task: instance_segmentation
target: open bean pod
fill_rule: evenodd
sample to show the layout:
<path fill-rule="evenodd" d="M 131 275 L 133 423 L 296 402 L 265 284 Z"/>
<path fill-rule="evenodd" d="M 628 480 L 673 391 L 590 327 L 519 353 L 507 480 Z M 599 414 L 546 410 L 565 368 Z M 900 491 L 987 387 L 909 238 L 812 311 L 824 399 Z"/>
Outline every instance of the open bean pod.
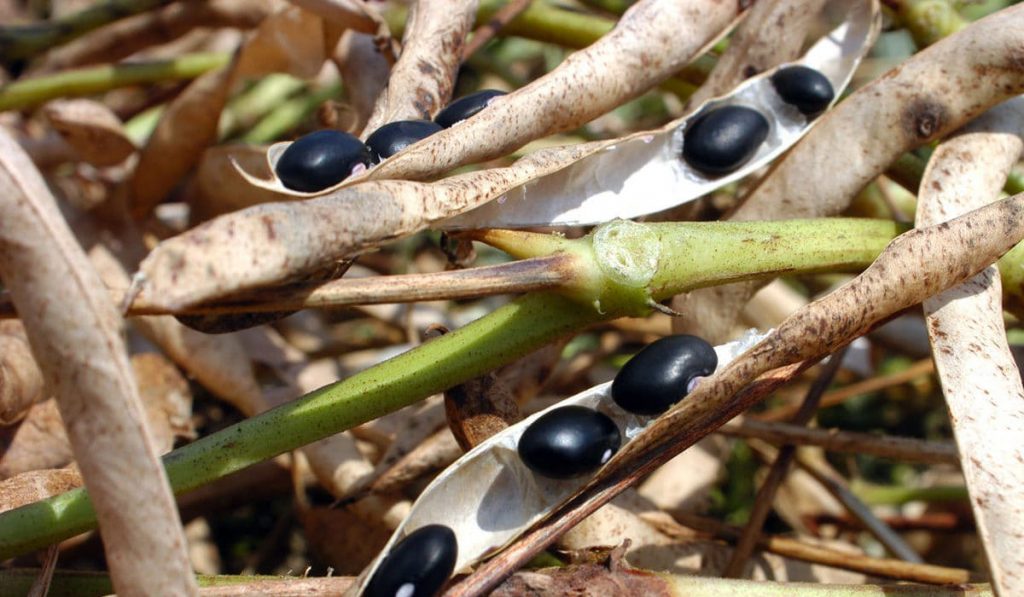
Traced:
<path fill-rule="evenodd" d="M 456 229 L 596 224 L 616 218 L 632 218 L 665 210 L 695 199 L 766 166 L 797 142 L 813 125 L 821 110 L 808 110 L 808 99 L 825 81 L 805 81 L 805 91 L 786 73 L 819 72 L 832 88 L 832 97 L 822 109 L 832 104 L 847 84 L 877 35 L 881 18 L 876 1 L 843 0 L 830 3 L 846 9 L 844 21 L 816 42 L 799 61 L 769 70 L 742 83 L 727 95 L 707 101 L 694 112 L 659 129 L 635 134 L 598 145 L 585 157 L 561 169 L 512 188 L 496 200 L 446 221 L 441 227 Z"/>
<path fill-rule="evenodd" d="M 618 406 L 612 397 L 612 382 L 608 382 L 591 388 L 531 416 L 491 437 L 468 452 L 443 472 L 423 491 L 378 557 L 360 577 L 360 593 L 375 576 L 388 555 L 406 548 L 401 542 L 417 530 L 430 525 L 444 525 L 454 533 L 457 549 L 454 571 L 471 566 L 510 542 L 546 516 L 583 486 L 600 465 L 588 474 L 560 478 L 546 475 L 523 462 L 519 446 L 521 438 L 539 419 L 551 420 L 550 413 L 566 407 L 581 407 L 600 414 L 596 418 L 609 419 L 618 430 L 623 447 L 658 417 L 630 413 Z M 761 339 L 762 335 L 752 330 L 742 339 L 714 348 L 721 368 Z"/>
<path fill-rule="evenodd" d="M 576 154 L 560 163 L 550 163 L 544 171 L 526 182 L 515 181 L 489 205 L 451 219 L 445 226 L 455 229 L 522 226 L 595 224 L 619 217 L 628 218 L 663 210 L 696 198 L 763 167 L 795 143 L 813 124 L 814 116 L 806 116 L 794 105 L 785 103 L 770 80 L 776 68 L 749 80 L 727 95 L 705 102 L 698 111 L 658 129 L 582 146 L 583 160 Z M 726 176 L 706 176 L 681 160 L 683 134 L 689 124 L 713 109 L 731 105 L 749 106 L 764 115 L 769 123 L 769 133 L 748 162 Z M 822 22 L 822 29 L 829 31 L 796 63 L 817 70 L 828 80 L 836 95 L 847 86 L 858 64 L 873 42 L 881 25 L 877 0 L 832 0 L 824 14 L 842 14 L 841 24 Z M 247 173 L 241 163 L 235 166 L 251 185 L 281 194 L 282 199 L 326 196 L 349 184 L 344 180 L 320 191 L 304 193 L 287 188 L 275 177 L 268 179 Z M 278 160 L 292 142 L 271 144 L 266 153 L 268 170 L 275 173 Z"/>

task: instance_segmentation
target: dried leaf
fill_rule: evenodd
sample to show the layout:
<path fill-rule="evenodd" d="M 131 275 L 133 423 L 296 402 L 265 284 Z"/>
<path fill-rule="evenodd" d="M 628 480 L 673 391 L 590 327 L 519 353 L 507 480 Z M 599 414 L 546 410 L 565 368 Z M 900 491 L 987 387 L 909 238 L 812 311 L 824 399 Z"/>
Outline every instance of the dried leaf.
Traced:
<path fill-rule="evenodd" d="M 1024 91 L 1024 74 L 1020 54 L 1024 7 L 1012 7 L 977 22 L 904 61 L 898 67 L 858 91 L 822 117 L 821 122 L 779 163 L 731 218 L 739 220 L 782 219 L 833 215 L 843 211 L 857 192 L 877 176 L 902 153 L 949 134 L 990 107 Z M 673 308 L 684 315 L 676 324 L 676 330 L 700 333 L 704 337 L 717 340 L 725 339 L 740 308 L 759 285 L 754 282 L 698 290 L 673 303 Z"/>
<path fill-rule="evenodd" d="M 73 455 L 55 400 L 48 400 L 32 407 L 7 442 L 0 460 L 0 479 L 6 479 L 29 471 L 45 469 L 55 469 L 65 467 L 73 461 Z"/>
<path fill-rule="evenodd" d="M 82 486 L 82 477 L 76 470 L 66 469 L 42 470 L 26 472 L 0 482 L 0 513 L 59 494 Z"/>
<path fill-rule="evenodd" d="M 103 104 L 85 98 L 75 100 L 59 100 L 48 103 L 43 108 L 43 112 L 51 124 L 72 147 L 81 158 L 92 165 L 100 167 L 117 165 L 133 154 L 136 149 L 134 144 L 127 136 L 118 117 Z"/>
<path fill-rule="evenodd" d="M 373 5 L 367 2 L 358 0 L 292 0 L 293 3 L 316 15 L 321 17 L 339 29 L 351 29 L 365 33 L 373 33 L 382 38 L 390 37 L 389 31 L 385 22 Z"/>
<path fill-rule="evenodd" d="M 455 531 L 458 544 L 457 570 L 471 565 L 493 550 L 502 546 L 548 514 L 553 508 L 573 494 L 587 480 L 579 479 L 555 480 L 537 476 L 519 459 L 516 447 L 521 435 L 532 422 L 550 410 L 568 405 L 579 405 L 595 409 L 609 416 L 621 430 L 624 445 L 653 419 L 631 414 L 618 407 L 610 397 L 610 382 L 592 388 L 533 415 L 489 438 L 468 452 L 440 475 L 420 494 L 409 515 L 397 529 L 382 554 L 408 533 L 424 525 L 439 522 Z M 734 344 L 716 348 L 721 366 L 745 348 L 746 344 Z M 379 557 L 360 578 L 364 579 L 371 577 L 380 561 Z"/>
<path fill-rule="evenodd" d="M 369 563 L 388 539 L 390 532 L 386 526 L 368 520 L 343 508 L 310 507 L 299 511 L 299 515 L 307 541 L 318 556 L 328 565 L 335 569 L 335 574 L 354 575 Z"/>
<path fill-rule="evenodd" d="M 47 385 L 58 400 L 80 470 L 86 480 L 99 521 L 114 582 L 119 592 L 140 593 L 152 591 L 189 593 L 195 591 L 178 514 L 166 477 L 145 427 L 141 404 L 120 334 L 122 322 L 105 288 L 70 232 L 41 176 L 14 140 L 0 130 L 0 275 L 8 285 Z"/>
<path fill-rule="evenodd" d="M 987 554 L 994 587 L 1002 596 L 1024 593 L 1024 448 L 1019 440 L 1024 432 L 1024 393 L 1019 372 L 1007 344 L 1001 305 L 1001 284 L 997 266 L 990 266 L 970 280 L 923 301 L 936 366 L 949 410 L 976 521 Z M 916 226 L 934 225 L 986 203 L 999 194 L 1007 176 L 1024 149 L 1024 101 L 1018 98 L 990 110 L 936 149 L 921 182 Z"/>
<path fill-rule="evenodd" d="M 24 328 L 19 321 L 0 321 L 0 425 L 8 425 L 20 420 L 32 406 L 45 398 L 42 375 L 30 349 Z"/>
<path fill-rule="evenodd" d="M 134 173 L 128 184 L 131 195 L 131 209 L 135 219 L 144 219 L 152 211 L 195 165 L 204 149 L 216 140 L 220 113 L 227 100 L 232 71 L 229 67 L 206 73 L 191 83 L 165 110 L 158 124 L 141 153 Z"/>
<path fill-rule="evenodd" d="M 418 0 L 411 7 L 405 29 L 401 55 L 392 70 L 386 86 L 380 95 L 366 127 L 366 136 L 387 123 L 400 120 L 430 119 L 449 102 L 460 63 L 465 39 L 475 19 L 478 0 Z"/>
<path fill-rule="evenodd" d="M 172 363 L 159 354 L 153 353 L 142 353 L 132 357 L 131 362 L 134 374 L 140 390 L 140 394 L 146 413 L 149 428 L 152 432 L 158 453 L 163 454 L 169 452 L 173 447 L 177 438 L 195 439 L 195 432 L 192 422 L 192 396 L 187 382 Z"/>

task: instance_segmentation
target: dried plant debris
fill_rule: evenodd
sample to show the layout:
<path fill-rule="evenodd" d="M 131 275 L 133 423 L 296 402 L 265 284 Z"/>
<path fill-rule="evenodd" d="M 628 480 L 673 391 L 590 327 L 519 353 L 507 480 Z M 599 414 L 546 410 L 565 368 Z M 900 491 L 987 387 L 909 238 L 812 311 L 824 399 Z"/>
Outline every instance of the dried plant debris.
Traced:
<path fill-rule="evenodd" d="M 74 100 L 57 100 L 49 103 L 42 109 L 48 121 L 73 148 L 81 159 L 93 165 L 101 167 L 116 165 L 135 153 L 136 149 L 134 144 L 127 136 L 118 117 L 107 106 L 94 101 L 83 99 Z"/>
<path fill-rule="evenodd" d="M 420 180 L 441 174 L 459 166 L 505 155 L 534 139 L 577 127 L 642 93 L 679 70 L 722 32 L 737 14 L 737 4 L 692 0 L 641 0 L 626 13 L 613 31 L 585 49 L 571 55 L 548 75 L 494 102 L 472 118 L 412 146 L 361 176 L 354 176 L 338 184 L 345 186 L 371 179 L 395 178 Z M 262 183 L 287 194 L 286 190 L 277 180 Z M 277 152 L 271 151 L 268 156 L 272 163 Z"/>
<path fill-rule="evenodd" d="M 101 527 L 113 580 L 118 590 L 137 595 L 152 591 L 188 594 L 195 591 L 179 517 L 170 488 L 144 420 L 144 414 L 121 335 L 122 320 L 101 281 L 69 229 L 43 179 L 14 140 L 0 130 L 0 272 L 18 310 L 46 384 L 58 401 L 79 468 L 88 485 Z"/>
<path fill-rule="evenodd" d="M 575 427 L 578 421 L 566 415 L 566 409 L 588 413 L 584 422 L 600 425 L 602 432 L 612 432 L 625 444 L 655 419 L 631 413 L 618 406 L 612 398 L 612 383 L 605 383 L 562 401 L 511 426 L 481 443 L 443 472 L 423 491 L 410 512 L 373 565 L 364 573 L 362 586 L 375 575 L 384 555 L 389 553 L 409 534 L 425 526 L 437 523 L 445 525 L 453 531 L 457 545 L 456 571 L 470 565 L 504 545 L 551 512 L 553 508 L 575 493 L 587 480 L 587 476 L 573 475 L 556 478 L 535 472 L 520 456 L 522 439 L 530 442 L 528 435 L 537 435 L 537 423 L 550 427 L 565 422 L 573 428 L 559 433 L 577 436 Z M 716 348 L 719 362 L 724 365 L 759 338 L 755 334 L 742 341 Z M 602 445 L 595 462 L 586 465 L 592 471 L 610 458 L 617 446 Z"/>
<path fill-rule="evenodd" d="M 44 385 L 42 374 L 31 352 L 24 328 L 19 321 L 0 321 L 0 425 L 9 425 L 23 418 L 31 407 L 45 398 Z"/>
<path fill-rule="evenodd" d="M 986 549 L 994 586 L 1000 595 L 1012 595 L 1024 592 L 1024 451 L 1020 439 L 1024 433 L 1024 392 L 1019 371 L 1007 345 L 1001 302 L 1001 287 L 998 269 L 994 264 L 964 283 L 924 300 L 924 310 L 938 371 L 960 453 L 975 519 Z M 1009 172 L 1024 151 L 1024 100 L 1016 98 L 992 109 L 935 149 L 922 181 L 917 214 L 917 226 L 934 225 L 984 204 L 998 195 Z"/>
<path fill-rule="evenodd" d="M 429 119 L 450 100 L 460 62 L 465 38 L 473 23 L 478 5 L 478 0 L 419 0 L 411 6 L 400 55 L 392 70 L 386 87 L 378 98 L 376 106 L 366 127 L 366 132 L 369 133 L 390 122 L 414 119 Z"/>

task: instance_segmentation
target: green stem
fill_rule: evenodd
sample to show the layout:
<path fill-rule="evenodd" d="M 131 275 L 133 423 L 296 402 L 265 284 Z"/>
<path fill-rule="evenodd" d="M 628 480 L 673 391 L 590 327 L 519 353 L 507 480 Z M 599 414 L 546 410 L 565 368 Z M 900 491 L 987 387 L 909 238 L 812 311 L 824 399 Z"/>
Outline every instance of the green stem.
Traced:
<path fill-rule="evenodd" d="M 0 29 L 0 61 L 8 65 L 30 58 L 44 51 L 76 38 L 88 32 L 117 20 L 168 4 L 170 0 L 108 0 L 72 14 L 52 20 L 40 23 L 10 26 Z"/>
<path fill-rule="evenodd" d="M 231 55 L 224 53 L 194 53 L 167 60 L 139 63 L 126 63 L 81 69 L 16 82 L 0 88 L 0 111 L 23 108 L 62 97 L 91 95 L 126 86 L 167 81 L 195 78 L 206 72 L 227 65 Z"/>
<path fill-rule="evenodd" d="M 948 0 L 899 0 L 896 8 L 899 19 L 910 32 L 919 47 L 924 48 L 946 37 L 955 33 L 970 23 L 960 15 Z"/>
<path fill-rule="evenodd" d="M 941 502 L 963 502 L 968 500 L 968 493 L 965 486 L 912 487 L 892 486 L 860 485 L 853 488 L 855 494 L 869 505 L 901 505 L 915 501 L 921 501 L 930 503 Z"/>
<path fill-rule="evenodd" d="M 241 137 L 244 142 L 257 144 L 267 143 L 280 139 L 283 135 L 292 130 L 318 109 L 323 102 L 339 96 L 342 88 L 340 83 L 334 83 L 307 94 L 284 101 L 257 123 Z"/>
<path fill-rule="evenodd" d="M 241 130 L 249 127 L 277 108 L 291 96 L 303 89 L 307 85 L 302 81 L 289 75 L 280 73 L 272 73 L 259 80 L 248 89 L 231 100 L 223 112 L 219 125 L 219 135 L 221 139 L 229 137 Z"/>
<path fill-rule="evenodd" d="M 652 225 L 618 221 L 600 227 L 594 234 L 574 241 L 555 240 L 545 235 L 532 235 L 539 251 L 565 250 L 576 256 L 577 282 L 564 290 L 568 296 L 550 293 L 529 294 L 460 329 L 301 398 L 186 445 L 163 458 L 174 492 L 184 493 L 236 471 L 374 419 L 491 370 L 595 322 L 624 315 L 648 313 L 651 300 L 662 300 L 682 290 L 719 282 L 792 272 L 865 267 L 887 244 L 898 230 L 890 221 L 836 220 L 724 224 L 665 223 Z M 0 560 L 33 550 L 93 528 L 96 520 L 86 492 L 79 489 L 0 514 Z"/>

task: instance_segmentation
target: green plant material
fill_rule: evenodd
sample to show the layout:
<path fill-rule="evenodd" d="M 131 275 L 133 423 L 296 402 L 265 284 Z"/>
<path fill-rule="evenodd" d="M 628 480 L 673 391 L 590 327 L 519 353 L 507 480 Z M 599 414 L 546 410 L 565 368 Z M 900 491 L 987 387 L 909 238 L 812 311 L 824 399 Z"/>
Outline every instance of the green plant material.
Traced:
<path fill-rule="evenodd" d="M 576 281 L 562 290 L 567 296 L 550 293 L 528 294 L 453 332 L 301 398 L 200 439 L 163 458 L 174 492 L 183 493 L 256 463 L 374 419 L 519 358 L 552 341 L 603 319 L 648 313 L 655 302 L 696 287 L 783 273 L 865 268 L 902 229 L 888 221 L 826 219 L 753 223 L 677 223 L 639 224 L 620 220 L 604 225 L 583 239 L 569 240 L 557 236 L 508 231 L 486 236 L 488 241 L 519 254 L 534 256 L 563 251 L 575 256 Z M 96 521 L 86 491 L 79 489 L 0 514 L 0 560 L 35 549 L 91 529 Z"/>
<path fill-rule="evenodd" d="M 132 141 L 138 147 L 143 147 L 155 129 L 161 118 L 166 106 L 165 104 L 160 104 L 151 107 L 143 111 L 132 118 L 124 124 L 124 132 Z"/>
<path fill-rule="evenodd" d="M 89 7 L 79 12 L 45 22 L 21 25 L 14 25 L 0 28 L 0 61 L 9 67 L 32 57 L 42 52 L 76 38 L 103 25 L 168 4 L 170 0 L 108 0 Z"/>
<path fill-rule="evenodd" d="M 590 7 L 613 14 L 620 15 L 635 3 L 635 0 L 581 0 L 582 3 Z"/>
<path fill-rule="evenodd" d="M 223 139 L 231 136 L 241 129 L 248 127 L 272 111 L 291 96 L 304 88 L 306 84 L 299 79 L 283 73 L 274 73 L 262 78 L 245 91 L 232 99 L 225 108 L 219 123 L 219 137 Z"/>
<path fill-rule="evenodd" d="M 947 36 L 952 35 L 970 23 L 961 16 L 948 0 L 904 0 L 899 2 L 898 15 L 906 28 L 910 31 L 919 47 L 924 48 Z"/>
<path fill-rule="evenodd" d="M 970 21 L 974 21 L 1012 5 L 1020 0 L 964 0 L 955 2 L 953 4 L 957 11 L 966 19 Z"/>
<path fill-rule="evenodd" d="M 337 97 L 341 94 L 342 87 L 340 83 L 333 83 L 307 94 L 284 101 L 257 123 L 247 132 L 242 136 L 242 140 L 249 143 L 267 143 L 278 140 L 288 132 L 295 128 L 313 114 L 319 107 L 324 102 Z"/>
<path fill-rule="evenodd" d="M 193 53 L 180 56 L 172 59 L 149 62 L 127 63 L 73 70 L 51 75 L 19 81 L 0 88 L 0 111 L 30 107 L 57 98 L 91 95 L 126 86 L 196 78 L 206 72 L 227 65 L 231 56 L 226 53 Z"/>
<path fill-rule="evenodd" d="M 900 486 L 888 486 L 861 484 L 855 483 L 852 487 L 855 494 L 869 505 L 903 505 L 910 502 L 919 501 L 928 503 L 951 502 L 968 502 L 968 495 L 966 487 L 962 486 L 908 487 Z"/>

